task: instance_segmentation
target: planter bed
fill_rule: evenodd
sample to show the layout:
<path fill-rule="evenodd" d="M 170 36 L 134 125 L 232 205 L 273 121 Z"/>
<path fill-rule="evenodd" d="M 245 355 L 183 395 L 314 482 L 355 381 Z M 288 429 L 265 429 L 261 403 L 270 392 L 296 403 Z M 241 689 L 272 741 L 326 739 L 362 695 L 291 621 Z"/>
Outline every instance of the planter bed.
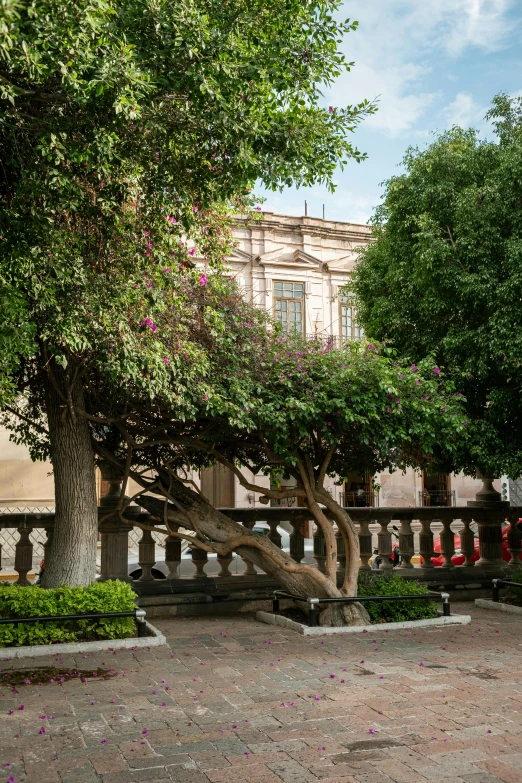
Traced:
<path fill-rule="evenodd" d="M 255 616 L 259 621 L 295 631 L 303 636 L 315 636 L 371 632 L 383 631 L 451 625 L 465 625 L 471 623 L 471 617 L 467 615 L 458 615 L 442 616 L 435 618 L 385 623 L 377 623 L 361 626 L 344 626 L 338 627 L 318 626 L 314 627 L 288 618 L 282 615 L 274 614 L 270 612 L 258 611 Z"/>
<path fill-rule="evenodd" d="M 112 649 L 147 648 L 160 646 L 166 644 L 166 640 L 163 634 L 151 624 L 145 621 L 147 636 L 118 639 L 102 639 L 94 641 L 62 643 L 50 644 L 6 647 L 0 648 L 0 660 L 6 660 L 18 658 L 29 658 L 46 656 L 94 652 Z"/>
<path fill-rule="evenodd" d="M 522 606 L 518 606 L 514 604 L 506 603 L 502 601 L 494 601 L 490 599 L 476 599 L 474 604 L 478 607 L 505 613 L 522 616 Z"/>

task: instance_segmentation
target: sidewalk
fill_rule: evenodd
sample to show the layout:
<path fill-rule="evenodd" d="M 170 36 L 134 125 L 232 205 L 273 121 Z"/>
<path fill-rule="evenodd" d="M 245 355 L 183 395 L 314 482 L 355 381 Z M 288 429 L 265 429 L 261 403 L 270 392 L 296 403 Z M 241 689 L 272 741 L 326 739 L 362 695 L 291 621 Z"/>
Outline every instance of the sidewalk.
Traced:
<path fill-rule="evenodd" d="M 312 640 L 257 623 L 252 617 L 155 620 L 155 624 L 167 635 L 170 647 L 147 651 L 122 651 L 39 660 L 38 666 L 76 667 L 87 674 L 87 682 L 78 679 L 46 685 L 3 686 L 0 699 L 0 783 L 13 779 L 30 783 L 129 783 L 171 781 L 182 783 L 348 783 L 421 783 L 440 779 L 446 783 L 522 783 L 522 625 L 519 619 L 469 607 L 474 620 L 470 626 L 369 634 Z M 114 675 L 103 681 L 91 674 L 100 667 Z M 22 662 L 2 661 L 0 669 L 3 675 Z"/>

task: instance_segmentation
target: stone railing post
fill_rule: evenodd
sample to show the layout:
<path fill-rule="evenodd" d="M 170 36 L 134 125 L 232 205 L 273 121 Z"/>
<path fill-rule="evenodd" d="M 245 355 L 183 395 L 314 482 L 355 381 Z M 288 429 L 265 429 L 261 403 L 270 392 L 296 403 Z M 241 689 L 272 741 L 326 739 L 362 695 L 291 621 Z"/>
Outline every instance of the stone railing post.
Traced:
<path fill-rule="evenodd" d="M 390 561 L 392 554 L 392 535 L 387 526 L 390 524 L 390 519 L 383 519 L 379 520 L 380 530 L 378 533 L 378 553 L 381 558 L 381 563 L 379 569 L 382 571 L 387 571 L 393 568 L 392 564 Z"/>
<path fill-rule="evenodd" d="M 452 519 L 442 519 L 443 530 L 441 531 L 440 538 L 440 546 L 441 554 L 444 559 L 442 567 L 449 568 L 454 568 L 455 566 L 452 562 L 452 558 L 455 553 L 454 533 L 451 528 Z"/>
<path fill-rule="evenodd" d="M 268 537 L 278 548 L 282 549 L 282 538 L 278 530 L 278 521 L 274 519 L 275 520 L 269 520 L 268 523 L 270 530 Z"/>
<path fill-rule="evenodd" d="M 232 576 L 230 570 L 230 566 L 234 559 L 232 552 L 230 555 L 224 556 L 218 554 L 216 557 L 217 561 L 220 566 L 220 572 L 218 573 L 218 577 L 228 577 Z"/>
<path fill-rule="evenodd" d="M 434 555 L 434 536 L 431 527 L 431 519 L 425 518 L 420 519 L 421 529 L 419 535 L 419 553 L 423 561 L 423 568 L 431 569 L 435 568 L 431 559 Z"/>
<path fill-rule="evenodd" d="M 138 580 L 142 582 L 149 581 L 154 581 L 151 571 L 155 563 L 155 542 L 152 536 L 152 531 L 144 529 L 138 545 L 139 557 L 139 564 L 143 572 Z"/>
<path fill-rule="evenodd" d="M 359 540 L 361 565 L 359 570 L 371 571 L 371 567 L 369 561 L 373 554 L 372 543 L 372 534 L 369 528 L 369 524 L 368 520 L 364 520 L 359 523 L 358 536 Z"/>
<path fill-rule="evenodd" d="M 244 558 L 245 568 L 242 575 L 250 577 L 257 577 L 257 572 L 252 562 Z M 255 520 L 244 520 L 242 523 L 243 527 L 251 531 L 255 525 Z"/>
<path fill-rule="evenodd" d="M 510 526 L 509 530 L 507 532 L 508 551 L 510 552 L 511 558 L 508 564 L 512 568 L 517 569 L 522 566 L 522 562 L 520 561 L 521 541 L 522 536 L 517 524 L 518 522 L 518 518 L 512 516 L 509 520 Z"/>
<path fill-rule="evenodd" d="M 336 536 L 337 554 L 338 568 L 338 572 L 343 578 L 346 570 L 346 554 L 344 542 L 341 532 L 337 529 Z"/>
<path fill-rule="evenodd" d="M 307 521 L 304 517 L 295 515 L 290 521 L 292 527 L 292 531 L 290 535 L 290 554 L 297 563 L 301 563 L 305 555 L 305 538 L 301 531 L 303 524 Z"/>
<path fill-rule="evenodd" d="M 323 532 L 320 526 L 316 524 L 316 529 L 313 538 L 313 553 L 319 570 L 323 573 L 325 573 L 326 553 L 326 545 Z"/>
<path fill-rule="evenodd" d="M 400 521 L 399 536 L 399 550 L 401 561 L 399 568 L 402 570 L 411 569 L 414 567 L 411 560 L 415 553 L 414 546 L 414 535 L 411 526 L 411 520 L 405 519 Z"/>
<path fill-rule="evenodd" d="M 175 580 L 180 578 L 179 569 L 182 559 L 182 544 L 181 540 L 173 536 L 167 536 L 165 543 L 165 563 L 169 569 L 168 580 Z M 173 528 L 178 526 L 171 525 Z"/>
<path fill-rule="evenodd" d="M 480 557 L 476 565 L 486 570 L 503 571 L 506 565 L 503 559 L 502 540 L 502 525 L 509 508 L 509 503 L 501 500 L 501 495 L 493 487 L 494 478 L 490 475 L 483 474 L 477 470 L 477 477 L 482 479 L 483 485 L 477 494 L 475 501 L 468 501 L 468 505 L 476 510 L 473 515 L 478 527 L 479 547 Z"/>
<path fill-rule="evenodd" d="M 193 578 L 209 578 L 205 571 L 205 566 L 208 562 L 208 553 L 204 550 L 194 547 L 193 547 L 191 551 L 192 561 L 196 569 L 195 573 L 193 574 Z"/>
<path fill-rule="evenodd" d="M 101 559 L 100 578 L 102 581 L 116 579 L 123 581 L 132 581 L 132 579 L 128 574 L 128 537 L 130 527 L 118 521 L 108 520 L 102 524 L 101 541 Z"/>
<path fill-rule="evenodd" d="M 465 560 L 461 567 L 473 567 L 472 557 L 475 552 L 475 539 L 473 531 L 470 528 L 470 520 L 467 519 L 462 520 L 464 527 L 459 531 L 460 541 L 460 549 L 465 558 Z"/>
<path fill-rule="evenodd" d="M 19 534 L 19 539 L 15 546 L 15 561 L 14 566 L 15 570 L 18 574 L 18 578 L 15 583 L 19 585 L 27 586 L 31 584 L 27 578 L 27 575 L 32 568 L 33 545 L 29 538 L 33 528 L 28 523 L 23 521 L 18 528 Z"/>

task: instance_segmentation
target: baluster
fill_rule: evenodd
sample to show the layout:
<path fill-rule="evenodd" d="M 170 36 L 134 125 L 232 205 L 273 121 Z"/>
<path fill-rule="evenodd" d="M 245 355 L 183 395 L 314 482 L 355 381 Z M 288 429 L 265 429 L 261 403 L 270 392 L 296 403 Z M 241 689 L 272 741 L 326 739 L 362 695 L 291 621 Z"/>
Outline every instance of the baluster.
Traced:
<path fill-rule="evenodd" d="M 165 543 L 165 563 L 169 569 L 168 580 L 180 579 L 180 575 L 178 571 L 182 558 L 182 544 L 181 540 L 173 536 L 168 536 Z M 172 528 L 176 528 L 176 532 L 179 526 L 171 525 Z"/>
<path fill-rule="evenodd" d="M 245 576 L 253 576 L 253 577 L 257 576 L 257 572 L 253 564 L 250 560 L 244 558 L 245 568 L 242 575 Z M 255 520 L 249 520 L 247 521 L 243 521 L 243 527 L 251 531 L 255 525 Z"/>
<path fill-rule="evenodd" d="M 101 542 L 101 562 L 100 577 L 101 581 L 115 579 L 123 581 L 132 581 L 128 574 L 128 540 L 129 528 L 120 524 L 108 522 L 102 523 Z"/>
<path fill-rule="evenodd" d="M 269 520 L 268 522 L 270 530 L 268 537 L 278 548 L 282 549 L 282 538 L 278 530 L 278 520 Z"/>
<path fill-rule="evenodd" d="M 15 562 L 14 567 L 19 576 L 15 583 L 19 585 L 27 586 L 31 584 L 27 578 L 27 575 L 32 567 L 33 545 L 30 539 L 32 529 L 24 520 L 19 527 L 19 539 L 15 546 Z"/>
<path fill-rule="evenodd" d="M 326 545 L 324 535 L 321 527 L 317 524 L 313 539 L 313 551 L 314 557 L 317 562 L 318 569 L 323 573 L 325 573 L 326 553 Z"/>
<path fill-rule="evenodd" d="M 433 547 L 434 536 L 431 527 L 432 520 L 427 518 L 420 519 L 421 529 L 419 536 L 419 552 L 423 560 L 423 568 L 434 568 L 431 558 L 434 556 L 434 545 Z"/>
<path fill-rule="evenodd" d="M 521 548 L 521 533 L 517 525 L 518 519 L 512 516 L 509 521 L 510 527 L 507 532 L 507 536 L 508 550 L 511 554 L 511 558 L 508 565 L 512 567 L 517 568 L 521 566 L 520 556 Z"/>
<path fill-rule="evenodd" d="M 299 563 L 304 559 L 305 553 L 305 539 L 303 533 L 301 532 L 303 525 L 307 520 L 300 515 L 294 515 L 290 522 L 292 526 L 292 532 L 290 535 L 290 554 L 295 561 Z"/>
<path fill-rule="evenodd" d="M 451 528 L 451 519 L 446 518 L 441 520 L 443 527 L 440 536 L 440 541 L 441 553 L 444 559 L 442 567 L 449 568 L 454 568 L 451 558 L 455 553 L 454 533 Z"/>
<path fill-rule="evenodd" d="M 193 576 L 193 578 L 209 578 L 205 572 L 205 566 L 208 562 L 208 553 L 204 550 L 194 547 L 193 546 L 191 553 L 192 557 L 192 561 L 196 569 L 196 571 Z"/>
<path fill-rule="evenodd" d="M 217 555 L 217 561 L 220 566 L 220 572 L 218 573 L 218 577 L 228 577 L 232 576 L 229 568 L 234 558 L 231 552 L 231 554 L 227 556 Z"/>
<path fill-rule="evenodd" d="M 414 537 L 411 525 L 411 520 L 407 519 L 403 520 L 400 520 L 399 537 L 399 550 L 401 561 L 399 568 L 404 570 L 413 568 L 414 567 L 411 561 L 412 558 L 415 553 L 414 546 Z"/>
<path fill-rule="evenodd" d="M 390 531 L 387 530 L 391 520 L 389 519 L 379 520 L 380 530 L 378 533 L 378 552 L 381 557 L 380 571 L 386 571 L 391 570 L 393 567 L 390 561 L 392 554 L 392 536 Z"/>
<path fill-rule="evenodd" d="M 142 574 L 139 579 L 139 581 L 154 581 L 151 571 L 155 563 L 155 543 L 150 530 L 143 529 L 142 536 L 138 546 L 139 552 L 139 564 L 142 569 Z"/>
<path fill-rule="evenodd" d="M 369 528 L 369 522 L 365 520 L 359 523 L 359 529 L 358 533 L 360 550 L 360 555 L 361 563 L 360 570 L 371 571 L 371 567 L 369 561 L 373 554 L 372 543 L 372 534 Z"/>
<path fill-rule="evenodd" d="M 461 545 L 460 547 L 462 555 L 464 555 L 465 559 L 462 567 L 468 567 L 475 566 L 471 559 L 475 552 L 475 539 L 473 531 L 470 528 L 470 519 L 464 519 L 463 521 L 464 527 L 459 531 Z"/>
<path fill-rule="evenodd" d="M 338 569 L 338 573 L 344 576 L 346 569 L 346 554 L 344 542 L 341 532 L 337 529 L 336 536 L 337 551 Z"/>

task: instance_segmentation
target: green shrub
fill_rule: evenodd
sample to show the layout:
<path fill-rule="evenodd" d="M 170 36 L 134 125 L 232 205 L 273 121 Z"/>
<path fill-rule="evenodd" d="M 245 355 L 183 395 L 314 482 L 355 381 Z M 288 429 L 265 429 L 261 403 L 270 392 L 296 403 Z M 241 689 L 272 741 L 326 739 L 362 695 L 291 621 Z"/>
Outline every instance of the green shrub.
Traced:
<path fill-rule="evenodd" d="M 421 600 L 399 601 L 364 602 L 364 606 L 368 612 L 372 622 L 379 623 L 433 618 L 439 616 L 439 609 L 435 601 Z M 419 595 L 428 593 L 428 587 L 416 581 L 404 579 L 400 574 L 393 572 L 386 574 L 375 574 L 364 572 L 359 573 L 358 590 L 358 596 L 369 596 Z"/>
<path fill-rule="evenodd" d="M 505 597 L 509 603 L 514 604 L 512 605 L 522 606 L 522 587 L 510 586 L 506 590 Z M 518 583 L 522 584 L 522 565 L 517 570 L 512 573 L 508 578 Z"/>
<path fill-rule="evenodd" d="M 135 596 L 130 585 L 121 581 L 93 582 L 89 587 L 62 587 L 54 589 L 45 589 L 35 586 L 0 586 L 0 617 L 5 618 L 33 617 L 101 612 L 131 611 L 136 608 L 134 601 Z M 0 625 L 0 646 L 36 645 L 102 639 L 114 639 L 127 638 L 136 635 L 134 617 L 91 620 Z"/>

